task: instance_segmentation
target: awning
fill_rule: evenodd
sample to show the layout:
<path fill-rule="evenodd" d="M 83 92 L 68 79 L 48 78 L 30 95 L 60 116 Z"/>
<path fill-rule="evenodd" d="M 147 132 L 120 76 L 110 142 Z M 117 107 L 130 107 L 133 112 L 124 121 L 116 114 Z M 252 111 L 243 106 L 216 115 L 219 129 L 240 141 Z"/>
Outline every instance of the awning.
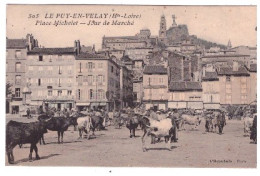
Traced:
<path fill-rule="evenodd" d="M 91 106 L 99 106 L 99 103 L 91 103 Z"/>
<path fill-rule="evenodd" d="M 89 106 L 90 104 L 90 102 L 80 102 L 76 103 L 76 106 Z"/>
<path fill-rule="evenodd" d="M 98 105 L 100 106 L 106 106 L 107 103 L 103 102 Z"/>
<path fill-rule="evenodd" d="M 14 101 L 9 104 L 12 106 L 18 106 L 22 105 L 22 101 Z"/>

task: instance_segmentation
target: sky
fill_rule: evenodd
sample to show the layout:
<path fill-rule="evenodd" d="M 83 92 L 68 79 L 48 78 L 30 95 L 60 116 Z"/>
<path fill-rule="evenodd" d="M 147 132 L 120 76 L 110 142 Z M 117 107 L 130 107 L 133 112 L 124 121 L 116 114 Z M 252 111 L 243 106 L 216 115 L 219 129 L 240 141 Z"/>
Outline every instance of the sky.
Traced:
<path fill-rule="evenodd" d="M 190 35 L 196 35 L 200 38 L 226 45 L 230 39 L 233 46 L 245 45 L 250 46 L 256 46 L 256 27 L 257 23 L 256 16 L 256 6 L 118 6 L 112 5 L 108 6 L 96 5 L 7 5 L 7 38 L 25 38 L 27 33 L 31 33 L 38 40 L 40 45 L 46 47 L 68 47 L 73 46 L 75 40 L 80 40 L 81 45 L 95 45 L 97 49 L 101 48 L 102 36 L 124 36 L 135 35 L 142 29 L 146 28 L 150 29 L 152 35 L 158 35 L 160 19 L 161 15 L 165 15 L 167 28 L 172 25 L 172 15 L 175 14 L 177 24 L 187 24 Z M 131 15 L 132 14 L 141 15 L 141 17 L 135 20 L 133 25 L 122 26 L 102 25 L 97 26 L 79 25 L 69 26 L 39 25 L 35 25 L 36 20 L 51 21 L 53 22 L 57 19 L 44 19 L 46 14 L 54 13 L 54 17 L 58 13 L 95 13 L 99 14 L 104 13 L 112 14 L 115 13 Z M 30 14 L 34 15 L 39 14 L 39 18 L 28 18 Z M 89 19 L 83 18 L 78 21 L 88 23 Z M 121 21 L 126 21 L 129 19 L 121 19 Z M 101 24 L 105 21 L 102 18 Z"/>

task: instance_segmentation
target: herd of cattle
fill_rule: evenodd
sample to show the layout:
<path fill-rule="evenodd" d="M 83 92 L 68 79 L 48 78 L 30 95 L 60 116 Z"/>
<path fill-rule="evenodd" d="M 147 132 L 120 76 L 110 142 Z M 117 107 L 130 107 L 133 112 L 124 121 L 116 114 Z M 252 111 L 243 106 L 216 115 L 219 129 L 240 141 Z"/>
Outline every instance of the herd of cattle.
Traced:
<path fill-rule="evenodd" d="M 225 113 L 221 111 L 207 112 L 203 112 L 199 114 L 194 114 L 187 111 L 182 112 L 170 112 L 159 114 L 161 120 L 154 120 L 149 117 L 149 112 L 145 114 L 133 113 L 123 113 L 113 119 L 110 119 L 113 123 L 115 127 L 121 128 L 123 124 L 130 130 L 130 138 L 135 137 L 135 130 L 139 127 L 143 131 L 142 142 L 142 147 L 143 151 L 147 151 L 145 143 L 147 136 L 151 136 L 151 143 L 154 144 L 162 138 L 164 138 L 168 149 L 171 150 L 170 144 L 173 142 L 177 142 L 178 138 L 178 131 L 186 129 L 186 125 L 188 125 L 195 129 L 200 125 L 203 118 L 205 122 L 205 132 L 217 132 L 217 127 L 219 135 L 223 133 L 223 129 L 226 124 L 227 119 Z M 24 123 L 10 120 L 6 126 L 6 150 L 9 164 L 14 164 L 14 159 L 13 150 L 16 145 L 20 146 L 27 143 L 31 144 L 30 148 L 29 161 L 32 161 L 32 154 L 34 150 L 36 155 L 36 160 L 40 159 L 38 152 L 37 143 L 39 142 L 45 144 L 44 137 L 44 133 L 47 133 L 47 130 L 57 131 L 58 137 L 58 143 L 63 143 L 63 135 L 65 131 L 67 131 L 69 126 L 73 125 L 75 130 L 76 128 L 79 133 L 79 137 L 81 139 L 84 131 L 87 135 L 87 139 L 89 139 L 91 134 L 94 135 L 95 130 L 101 130 L 105 128 L 103 124 L 105 118 L 91 114 L 76 113 L 68 117 L 54 117 L 49 114 L 43 114 L 39 115 L 36 122 Z M 247 135 L 251 131 L 250 138 L 256 143 L 257 136 L 256 127 L 257 116 L 249 117 L 244 118 L 244 131 Z"/>

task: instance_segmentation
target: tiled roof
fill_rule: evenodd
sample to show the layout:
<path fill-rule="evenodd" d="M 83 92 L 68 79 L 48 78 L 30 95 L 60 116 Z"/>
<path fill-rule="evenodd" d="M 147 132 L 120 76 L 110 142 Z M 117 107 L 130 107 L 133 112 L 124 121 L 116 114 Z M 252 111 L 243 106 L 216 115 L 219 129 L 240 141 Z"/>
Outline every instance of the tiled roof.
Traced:
<path fill-rule="evenodd" d="M 68 47 L 64 48 L 35 48 L 32 50 L 27 53 L 29 54 L 75 54 L 76 51 L 74 47 Z"/>
<path fill-rule="evenodd" d="M 202 77 L 203 82 L 204 81 L 208 81 L 219 80 L 217 73 L 218 72 L 205 72 L 205 76 Z"/>
<path fill-rule="evenodd" d="M 85 53 L 81 53 L 75 58 L 78 59 L 85 59 L 88 58 L 86 59 L 95 58 L 106 58 L 105 55 L 101 54 L 97 54 L 86 52 Z"/>
<path fill-rule="evenodd" d="M 172 81 L 171 83 L 170 81 L 169 90 L 172 91 L 185 91 L 198 90 L 202 90 L 202 87 L 200 82 L 196 82 L 186 81 L 188 82 L 181 81 L 183 82 L 176 81 Z"/>
<path fill-rule="evenodd" d="M 225 54 L 221 55 L 211 55 L 201 57 L 203 58 L 212 58 L 225 57 L 248 57 L 251 55 L 246 55 L 232 54 Z"/>
<path fill-rule="evenodd" d="M 144 71 L 143 73 L 146 74 L 167 74 L 167 68 L 163 67 L 165 66 L 153 65 L 147 65 L 149 66 L 145 66 Z"/>
<path fill-rule="evenodd" d="M 6 42 L 6 48 L 9 49 L 22 49 L 27 47 L 27 43 L 26 39 L 7 39 Z"/>
<path fill-rule="evenodd" d="M 238 71 L 233 71 L 233 68 L 231 67 L 222 67 L 218 69 L 220 70 L 217 70 L 218 75 L 228 75 L 243 76 L 249 76 L 249 74 L 247 70 L 244 66 L 240 66 L 238 69 Z"/>

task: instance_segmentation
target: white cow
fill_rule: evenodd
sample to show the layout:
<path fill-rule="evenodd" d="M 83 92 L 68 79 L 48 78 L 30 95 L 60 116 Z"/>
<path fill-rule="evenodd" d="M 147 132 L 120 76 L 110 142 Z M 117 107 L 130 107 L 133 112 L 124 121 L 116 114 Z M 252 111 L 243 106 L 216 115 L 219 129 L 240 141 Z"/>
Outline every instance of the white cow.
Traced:
<path fill-rule="evenodd" d="M 84 116 L 86 117 L 81 117 L 77 119 L 78 127 L 79 135 L 79 139 L 83 137 L 82 136 L 83 131 L 87 134 L 88 134 L 87 140 L 88 139 L 90 138 L 90 129 L 92 126 L 91 117 L 89 116 Z"/>
<path fill-rule="evenodd" d="M 199 124 L 200 126 L 201 120 L 202 119 L 198 116 L 196 116 L 185 114 L 184 113 L 181 117 L 181 119 L 182 119 L 180 123 L 180 128 L 184 130 L 185 130 L 185 124 L 193 126 L 192 127 L 193 129 L 194 125 L 196 129 Z"/>
<path fill-rule="evenodd" d="M 170 118 L 164 119 L 160 121 L 158 121 L 146 118 L 147 117 L 143 117 L 144 134 L 142 138 L 142 143 L 143 147 L 142 147 L 144 152 L 148 150 L 147 149 L 145 145 L 145 137 L 149 135 L 156 137 L 156 138 L 165 137 L 165 141 L 168 145 L 167 146 L 168 150 L 171 150 L 171 146 L 170 145 L 172 136 L 176 138 L 177 133 L 176 126 Z M 148 124 L 150 125 L 147 125 Z"/>
<path fill-rule="evenodd" d="M 244 134 L 247 135 L 250 133 L 252 125 L 253 125 L 253 118 L 251 117 L 245 117 L 244 120 Z"/>

